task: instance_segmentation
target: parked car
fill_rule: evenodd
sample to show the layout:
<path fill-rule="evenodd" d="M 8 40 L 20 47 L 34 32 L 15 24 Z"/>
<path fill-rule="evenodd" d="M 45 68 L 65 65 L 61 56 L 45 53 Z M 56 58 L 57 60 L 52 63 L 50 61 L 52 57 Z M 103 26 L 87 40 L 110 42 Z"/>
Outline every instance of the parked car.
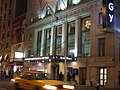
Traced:
<path fill-rule="evenodd" d="M 62 81 L 56 80 L 53 79 L 49 77 L 47 73 L 35 71 L 26 71 L 28 72 L 23 72 L 21 73 L 13 79 L 12 78 L 12 82 L 14 82 L 16 90 L 24 89 L 27 90 L 74 90 L 75 87 L 74 86 Z"/>

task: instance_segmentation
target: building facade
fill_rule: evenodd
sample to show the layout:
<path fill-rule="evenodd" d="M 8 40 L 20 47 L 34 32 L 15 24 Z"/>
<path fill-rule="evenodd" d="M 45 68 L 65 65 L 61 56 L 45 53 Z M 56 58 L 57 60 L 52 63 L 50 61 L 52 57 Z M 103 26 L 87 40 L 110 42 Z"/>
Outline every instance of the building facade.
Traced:
<path fill-rule="evenodd" d="M 9 64 L 10 60 L 11 48 L 11 38 L 12 24 L 13 17 L 14 13 L 12 13 L 13 7 L 14 3 L 13 5 L 13 0 L 0 0 L 0 64 L 1 68 L 0 66 L 0 71 L 6 71 L 7 75 L 8 73 L 8 72 L 10 69 Z"/>
<path fill-rule="evenodd" d="M 69 72 L 72 74 L 75 73 L 77 82 L 81 85 L 89 85 L 91 84 L 96 85 L 98 82 L 101 86 L 110 87 L 119 87 L 118 82 L 118 72 L 120 68 L 119 63 L 120 63 L 119 58 L 120 57 L 119 52 L 119 45 L 120 47 L 119 38 L 119 28 L 120 24 L 119 19 L 119 4 L 118 6 L 119 0 L 113 0 L 113 2 L 108 2 L 106 5 L 108 4 L 108 9 L 112 10 L 109 12 L 105 13 L 102 0 L 56 0 L 49 0 L 41 4 L 39 4 L 43 2 L 41 0 L 35 1 L 37 0 L 29 0 L 27 3 L 27 7 L 26 22 L 27 25 L 25 33 L 24 52 L 24 70 L 43 70 L 48 73 L 56 80 L 58 75 L 61 70 L 64 74 L 66 80 L 66 73 Z M 114 28 L 109 26 L 107 21 L 104 22 L 104 20 L 109 20 L 111 24 L 113 19 L 114 24 Z M 103 18 L 108 15 L 110 19 Z M 107 26 L 106 24 L 105 22 L 107 22 Z M 114 14 L 113 12 L 114 9 Z"/>
<path fill-rule="evenodd" d="M 14 0 L 14 7 L 13 5 L 14 9 L 14 14 L 12 22 L 12 28 L 11 43 L 11 63 L 9 63 L 13 65 L 13 69 L 12 70 L 15 74 L 18 69 L 20 71 L 23 70 L 23 59 L 24 55 L 23 57 L 24 51 L 24 35 L 26 23 L 26 16 L 27 4 L 27 0 L 21 0 L 23 1 L 19 0 Z"/>
<path fill-rule="evenodd" d="M 0 0 L 0 67 L 1 65 L 0 71 L 5 71 L 9 77 L 9 72 L 11 72 L 12 76 L 14 72 L 12 71 L 15 71 L 17 67 L 17 64 L 19 67 L 23 66 L 23 56 L 20 55 L 23 55 L 24 43 L 24 34 L 25 24 L 26 12 L 27 4 L 27 0 L 21 0 L 23 1 L 17 0 Z"/>

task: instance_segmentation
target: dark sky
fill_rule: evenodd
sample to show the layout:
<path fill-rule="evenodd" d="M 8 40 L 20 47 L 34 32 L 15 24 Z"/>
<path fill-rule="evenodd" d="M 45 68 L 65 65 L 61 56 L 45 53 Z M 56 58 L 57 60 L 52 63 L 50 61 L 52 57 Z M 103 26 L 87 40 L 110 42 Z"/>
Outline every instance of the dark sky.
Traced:
<path fill-rule="evenodd" d="M 16 0 L 16 8 L 15 17 L 17 17 L 26 12 L 27 8 L 27 0 Z"/>

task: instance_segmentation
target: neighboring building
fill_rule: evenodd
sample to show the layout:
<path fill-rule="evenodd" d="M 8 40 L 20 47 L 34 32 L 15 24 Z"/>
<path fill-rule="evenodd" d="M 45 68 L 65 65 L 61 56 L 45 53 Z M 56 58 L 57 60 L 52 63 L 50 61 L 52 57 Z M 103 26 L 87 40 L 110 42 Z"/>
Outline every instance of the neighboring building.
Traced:
<path fill-rule="evenodd" d="M 8 70 L 10 70 L 9 66 L 7 65 L 9 65 L 11 50 L 11 38 L 12 24 L 12 18 L 13 14 L 12 12 L 14 4 L 13 5 L 13 0 L 0 0 L 0 63 L 1 61 L 0 66 L 1 66 L 0 70 L 7 71 L 7 75 L 8 74 Z"/>
<path fill-rule="evenodd" d="M 27 4 L 27 0 L 14 0 L 14 15 L 12 24 L 12 28 L 11 43 L 11 64 L 15 65 L 14 66 L 12 70 L 14 70 L 15 73 L 16 71 L 17 70 L 22 70 L 23 68 L 24 48 L 24 35 L 26 23 L 26 16 Z"/>
<path fill-rule="evenodd" d="M 118 0 L 105 0 L 103 1 L 108 1 L 110 2 L 104 5 L 108 5 L 106 6 L 103 5 L 107 2 L 102 3 L 102 0 L 47 0 L 48 5 L 45 1 L 38 0 L 38 2 L 35 0 L 28 0 L 27 4 L 27 8 L 26 21 L 27 26 L 25 34 L 25 40 L 24 47 L 25 53 L 24 51 L 25 56 L 24 69 L 27 70 L 45 70 L 45 72 L 50 73 L 50 75 L 56 79 L 60 71 L 64 72 L 64 73 L 66 77 L 66 72 L 75 73 L 76 73 L 76 79 L 80 85 L 90 85 L 90 81 L 95 86 L 97 82 L 98 83 L 102 86 L 109 87 L 118 87 L 118 72 L 120 69 L 119 62 L 120 64 L 120 56 L 119 49 L 120 51 L 119 30 L 120 22 L 119 18 L 120 12 L 119 6 L 120 1 Z M 110 11 L 108 12 L 106 14 L 106 11 Z M 39 3 L 41 2 L 42 4 Z M 39 9 L 41 8 L 42 10 Z"/>

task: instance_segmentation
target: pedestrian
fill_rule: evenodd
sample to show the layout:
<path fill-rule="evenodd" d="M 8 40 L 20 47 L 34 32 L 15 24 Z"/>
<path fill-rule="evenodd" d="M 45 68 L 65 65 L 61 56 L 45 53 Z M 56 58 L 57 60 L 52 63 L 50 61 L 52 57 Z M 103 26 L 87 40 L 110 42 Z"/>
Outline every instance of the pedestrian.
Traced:
<path fill-rule="evenodd" d="M 96 86 L 96 90 L 99 90 L 100 85 L 97 83 Z"/>
<path fill-rule="evenodd" d="M 71 76 L 69 72 L 67 74 L 67 82 L 70 83 L 71 83 Z"/>
<path fill-rule="evenodd" d="M 75 81 L 75 73 L 72 73 L 72 80 Z"/>
<path fill-rule="evenodd" d="M 0 81 L 2 78 L 2 71 L 0 71 Z"/>
<path fill-rule="evenodd" d="M 118 71 L 118 75 L 119 87 L 120 85 L 120 71 Z"/>
<path fill-rule="evenodd" d="M 9 78 L 11 78 L 11 71 L 9 71 L 8 74 Z"/>
<path fill-rule="evenodd" d="M 6 77 L 6 71 L 3 71 L 3 79 L 7 78 Z"/>
<path fill-rule="evenodd" d="M 60 74 L 58 76 L 58 80 L 63 81 L 64 80 L 64 76 L 61 71 Z"/>

